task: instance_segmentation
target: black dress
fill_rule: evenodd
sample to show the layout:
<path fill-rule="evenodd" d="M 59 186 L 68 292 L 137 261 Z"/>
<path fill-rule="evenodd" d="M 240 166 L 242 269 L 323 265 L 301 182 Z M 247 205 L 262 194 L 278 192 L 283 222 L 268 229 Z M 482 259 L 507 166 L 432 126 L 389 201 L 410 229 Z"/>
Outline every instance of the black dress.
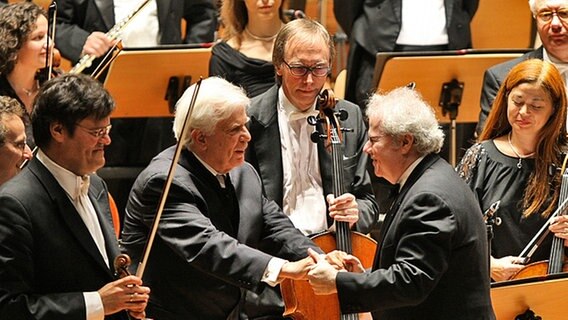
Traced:
<path fill-rule="evenodd" d="M 23 108 L 24 112 L 23 120 L 25 127 L 26 137 L 26 141 L 31 150 L 35 147 L 35 145 L 30 116 L 25 108 L 24 104 L 11 86 L 7 79 L 5 75 L 0 75 L 0 96 L 7 96 L 17 100 Z"/>
<path fill-rule="evenodd" d="M 484 213 L 495 202 L 500 200 L 499 208 L 495 215 L 501 219 L 501 224 L 493 226 L 494 236 L 491 244 L 492 256 L 496 258 L 507 256 L 518 256 L 547 220 L 537 213 L 526 218 L 522 216 L 522 207 L 523 193 L 528 183 L 531 174 L 535 168 L 534 159 L 521 159 L 521 168 L 518 167 L 519 159 L 505 155 L 498 150 L 492 139 L 474 145 L 468 150 L 457 168 L 458 172 L 474 192 Z M 536 250 L 530 261 L 548 260 L 552 241 L 552 235 L 548 235 L 544 243 Z"/>
<path fill-rule="evenodd" d="M 234 49 L 225 42 L 218 42 L 212 49 L 212 55 L 210 59 L 209 70 L 209 75 L 221 77 L 234 84 L 242 87 L 247 93 L 248 97 L 253 97 L 263 93 L 275 84 L 275 71 L 272 62 L 254 58 L 247 57 L 238 51 Z"/>

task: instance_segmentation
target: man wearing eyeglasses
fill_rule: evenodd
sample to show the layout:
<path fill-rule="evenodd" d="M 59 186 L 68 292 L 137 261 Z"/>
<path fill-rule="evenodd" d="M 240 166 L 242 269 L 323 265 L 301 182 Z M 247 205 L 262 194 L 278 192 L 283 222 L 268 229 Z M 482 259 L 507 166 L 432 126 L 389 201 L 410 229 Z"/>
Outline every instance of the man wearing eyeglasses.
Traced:
<path fill-rule="evenodd" d="M 0 310 L 0 319 L 129 319 L 126 311 L 135 318 L 143 318 L 150 291 L 138 277 L 130 276 L 115 280 L 114 259 L 120 252 L 112 224 L 106 185 L 94 172 L 105 164 L 104 149 L 109 144 L 110 114 L 114 108 L 114 103 L 108 92 L 95 79 L 82 75 L 63 75 L 44 84 L 37 95 L 32 116 L 33 133 L 39 152 L 20 173 L 0 187 Z"/>
<path fill-rule="evenodd" d="M 22 119 L 24 114 L 24 110 L 17 100 L 6 96 L 0 96 L 0 186 L 20 172 L 22 163 L 26 160 L 31 159 L 32 155 L 30 148 L 26 145 L 26 136 L 24 123 Z"/>
<path fill-rule="evenodd" d="M 539 59 L 550 62 L 555 65 L 563 76 L 566 84 L 568 81 L 568 0 L 528 0 L 530 9 L 536 21 L 537 31 L 542 42 L 542 46 L 533 51 L 531 51 L 518 58 L 496 65 L 486 70 L 483 83 L 481 97 L 481 108 L 476 132 L 480 134 L 484 127 L 485 122 L 490 111 L 498 90 L 509 72 L 514 66 L 523 61 L 529 59 Z"/>
<path fill-rule="evenodd" d="M 262 180 L 266 196 L 277 203 L 297 228 L 307 235 L 333 229 L 334 220 L 348 222 L 354 230 L 369 233 L 378 212 L 378 207 L 374 199 L 370 178 L 366 170 L 367 157 L 362 151 L 367 138 L 366 129 L 360 109 L 356 105 L 340 100 L 335 108 L 347 110 L 348 118 L 341 122 L 342 127 L 354 130 L 343 134 L 344 170 L 344 185 L 347 193 L 335 198 L 329 196 L 333 191 L 332 159 L 324 140 L 312 142 L 310 136 L 316 129 L 307 123 L 307 116 L 317 115 L 316 99 L 323 87 L 330 71 L 334 53 L 333 43 L 326 29 L 318 23 L 307 19 L 297 19 L 286 24 L 279 33 L 275 41 L 273 55 L 277 84 L 263 94 L 254 98 L 248 111 L 250 119 L 249 126 L 252 139 L 247 150 L 247 159 L 258 171 Z M 258 297 L 247 292 L 247 316 L 252 319 L 267 316 L 274 319 L 282 315 L 282 303 L 275 290 Z M 327 215 L 328 206 L 339 205 L 350 209 L 343 215 Z"/>

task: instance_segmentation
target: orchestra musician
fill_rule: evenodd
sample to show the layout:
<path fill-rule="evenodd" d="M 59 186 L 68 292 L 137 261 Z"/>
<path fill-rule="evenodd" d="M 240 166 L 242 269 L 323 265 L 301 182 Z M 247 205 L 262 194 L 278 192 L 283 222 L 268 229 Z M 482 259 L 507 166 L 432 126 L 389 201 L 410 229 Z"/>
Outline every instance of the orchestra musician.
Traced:
<path fill-rule="evenodd" d="M 355 105 L 343 100 L 339 101 L 335 108 L 349 113 L 341 125 L 354 131 L 343 133 L 344 169 L 344 183 L 347 192 L 330 202 L 353 209 L 347 216 L 335 216 L 332 212 L 328 215 L 328 204 L 325 197 L 333 193 L 332 183 L 334 178 L 331 153 L 326 148 L 326 141 L 313 142 L 310 137 L 316 129 L 307 122 L 307 116 L 317 115 L 316 100 L 326 81 L 334 56 L 334 45 L 329 33 L 321 24 L 309 19 L 298 19 L 287 23 L 276 37 L 273 56 L 273 62 L 278 82 L 266 92 L 254 98 L 248 111 L 250 118 L 249 126 L 252 139 L 246 158 L 260 174 L 267 198 L 275 201 L 298 229 L 306 235 L 310 235 L 333 229 L 334 220 L 348 222 L 352 228 L 365 234 L 370 231 L 378 214 L 378 207 L 374 198 L 369 175 L 366 169 L 367 155 L 362 152 L 367 136 L 361 110 Z M 283 314 L 283 303 L 277 290 L 266 290 L 260 298 L 251 292 L 247 292 L 248 316 L 251 318 L 269 316 L 276 319 Z"/>
<path fill-rule="evenodd" d="M 246 124 L 248 120 L 246 109 L 250 101 L 243 89 L 217 77 L 211 77 L 202 81 L 188 124 L 186 136 L 180 135 L 196 85 L 189 87 L 176 105 L 174 128 L 176 137 L 183 148 L 175 171 L 143 277 L 152 290 L 147 312 L 149 316 L 160 320 L 197 319 L 219 320 L 223 319 L 239 319 L 239 302 L 246 290 L 258 292 L 268 285 L 273 286 L 285 278 L 299 279 L 305 277 L 311 260 L 307 255 L 307 248 L 317 248 L 313 242 L 297 230 L 276 204 L 263 196 L 261 181 L 253 167 L 243 160 L 250 137 Z M 132 189 L 127 206 L 121 241 L 135 264 L 140 261 L 162 192 L 174 154 L 175 146 L 161 152 L 138 177 Z M 332 214 L 343 215 L 342 208 L 337 208 Z"/>
<path fill-rule="evenodd" d="M 125 47 L 149 47 L 164 44 L 199 43 L 212 42 L 217 25 L 217 8 L 214 0 L 171 0 L 169 1 L 153 1 L 134 19 L 127 25 L 121 35 L 122 42 Z M 100 57 L 108 51 L 114 43 L 106 34 L 115 24 L 124 20 L 135 8 L 139 6 L 142 0 L 104 0 L 100 1 L 88 0 L 58 0 L 56 46 L 61 52 L 62 56 L 75 63 L 85 54 Z M 181 26 L 182 19 L 186 20 L 186 29 L 182 33 Z"/>
<path fill-rule="evenodd" d="M 143 318 L 150 291 L 138 277 L 130 276 L 117 280 L 114 275 L 113 261 L 120 252 L 112 224 L 106 185 L 94 172 L 105 164 L 104 149 L 110 142 L 109 133 L 110 114 L 114 108 L 114 103 L 108 92 L 96 81 L 87 76 L 67 74 L 48 81 L 41 87 L 36 98 L 32 118 L 33 129 L 39 151 L 22 172 L 0 187 L 0 293 L 0 319 L 128 319 L 126 311 L 135 318 Z"/>
<path fill-rule="evenodd" d="M 375 95 L 368 104 L 369 136 L 365 149 L 373 161 L 374 173 L 399 186 L 399 192 L 383 223 L 373 268 L 370 272 L 364 270 L 358 259 L 345 254 L 345 263 L 352 272 L 339 272 L 317 254 L 309 252 L 317 263 L 308 274 L 309 281 L 316 294 L 326 294 L 337 293 L 342 313 L 350 313 L 372 311 L 375 319 L 405 319 L 468 320 L 495 319 L 491 306 L 487 262 L 487 240 L 481 212 L 472 193 L 451 167 L 437 154 L 442 146 L 444 137 L 432 109 L 415 90 L 403 87 L 381 95 Z"/>
<path fill-rule="evenodd" d="M 27 160 L 31 159 L 32 155 L 30 148 L 26 145 L 26 138 L 25 127 L 23 122 L 24 110 L 17 100 L 6 96 L 0 96 L 0 186 L 20 172 L 22 163 Z"/>
<path fill-rule="evenodd" d="M 560 168 L 567 145 L 566 128 L 566 94 L 563 78 L 552 64 L 539 59 L 530 59 L 517 64 L 509 73 L 498 92 L 490 112 L 485 126 L 478 139 L 478 143 L 468 149 L 457 170 L 476 195 L 479 205 L 484 212 L 496 201 L 500 201 L 499 208 L 495 214 L 502 222 L 493 227 L 494 233 L 491 245 L 491 278 L 495 281 L 507 280 L 523 267 L 517 257 L 546 222 L 558 204 L 561 176 Z M 559 215 L 549 228 L 558 237 L 568 240 L 568 217 Z M 532 261 L 548 260 L 553 236 L 549 235 L 532 257 Z"/>
<path fill-rule="evenodd" d="M 555 65 L 563 77 L 568 89 L 568 0 L 529 0 L 528 3 L 532 14 L 535 20 L 538 37 L 542 42 L 542 46 L 526 53 L 520 57 L 493 66 L 485 71 L 484 75 L 480 101 L 481 105 L 478 122 L 475 133 L 480 134 L 483 129 L 492 105 L 497 93 L 509 71 L 517 64 L 528 59 L 539 59 L 550 62 Z"/>
<path fill-rule="evenodd" d="M 366 101 L 375 90 L 372 81 L 377 52 L 434 51 L 464 49 L 472 47 L 470 24 L 479 6 L 480 0 L 333 0 L 334 12 L 337 20 L 350 39 L 350 49 L 347 65 L 346 99 L 358 104 L 361 108 L 365 108 Z"/>
<path fill-rule="evenodd" d="M 40 83 L 36 76 L 39 70 L 46 66 L 48 22 L 46 12 L 39 6 L 31 2 L 18 2 L 0 8 L 0 95 L 8 96 L 17 100 L 25 109 L 24 120 L 28 145 L 33 148 L 35 146 L 32 131 L 30 119 L 34 99 L 39 89 Z"/>
<path fill-rule="evenodd" d="M 273 85 L 275 80 L 274 67 L 271 63 L 274 41 L 278 32 L 283 27 L 283 1 L 279 0 L 264 1 L 256 0 L 224 0 L 221 7 L 221 17 L 223 24 L 222 41 L 218 42 L 212 49 L 212 54 L 209 64 L 209 75 L 223 77 L 232 83 L 243 87 L 250 98 L 265 92 Z"/>

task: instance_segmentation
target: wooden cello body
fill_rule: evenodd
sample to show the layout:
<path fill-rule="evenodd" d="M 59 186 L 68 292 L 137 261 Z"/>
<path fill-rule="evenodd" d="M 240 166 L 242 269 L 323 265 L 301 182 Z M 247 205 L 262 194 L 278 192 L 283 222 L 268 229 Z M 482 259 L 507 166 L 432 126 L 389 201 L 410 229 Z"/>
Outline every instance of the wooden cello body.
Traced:
<path fill-rule="evenodd" d="M 340 310 L 337 294 L 327 295 L 315 295 L 308 281 L 295 281 L 287 279 L 281 283 L 281 291 L 285 306 L 284 316 L 290 317 L 296 320 L 317 320 L 315 319 L 328 320 L 343 319 Z M 375 252 L 377 244 L 374 240 L 364 235 L 357 232 L 351 232 L 351 239 L 354 248 L 352 254 L 360 259 L 365 268 L 372 267 Z M 325 253 L 330 252 L 337 249 L 335 233 L 326 232 L 311 238 Z M 348 315 L 348 319 L 364 319 L 356 315 Z"/>
<path fill-rule="evenodd" d="M 364 319 L 357 314 L 341 314 L 337 294 L 322 296 L 315 295 L 307 280 L 300 281 L 284 280 L 281 284 L 281 291 L 285 306 L 284 316 L 290 317 L 296 320 L 332 320 L 336 319 L 347 320 Z M 316 125 L 317 131 L 312 136 L 312 140 L 323 138 L 327 139 L 332 156 L 333 184 L 333 193 L 336 197 L 345 193 L 343 180 L 343 148 L 341 134 L 343 130 L 340 126 L 334 109 L 336 100 L 328 90 L 324 90 L 318 98 L 318 105 L 320 112 L 319 118 L 307 119 L 310 124 Z M 311 239 L 326 253 L 335 250 L 340 250 L 358 257 L 366 268 L 370 268 L 373 263 L 377 245 L 374 240 L 362 234 L 351 231 L 347 222 L 339 222 L 335 221 L 336 233 L 326 232 L 319 234 Z M 341 113 L 342 119 L 346 118 L 346 113 Z M 365 315 L 370 319 L 370 314 Z"/>

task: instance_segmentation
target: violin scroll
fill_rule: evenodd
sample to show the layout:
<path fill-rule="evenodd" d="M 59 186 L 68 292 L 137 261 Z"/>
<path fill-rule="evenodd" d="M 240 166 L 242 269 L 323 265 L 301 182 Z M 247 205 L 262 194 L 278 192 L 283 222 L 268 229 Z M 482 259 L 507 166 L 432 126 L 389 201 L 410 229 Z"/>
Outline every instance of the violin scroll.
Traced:
<path fill-rule="evenodd" d="M 114 261 L 115 275 L 118 278 L 122 278 L 130 275 L 130 273 L 128 270 L 131 264 L 131 258 L 126 254 L 121 254 L 116 257 Z"/>

